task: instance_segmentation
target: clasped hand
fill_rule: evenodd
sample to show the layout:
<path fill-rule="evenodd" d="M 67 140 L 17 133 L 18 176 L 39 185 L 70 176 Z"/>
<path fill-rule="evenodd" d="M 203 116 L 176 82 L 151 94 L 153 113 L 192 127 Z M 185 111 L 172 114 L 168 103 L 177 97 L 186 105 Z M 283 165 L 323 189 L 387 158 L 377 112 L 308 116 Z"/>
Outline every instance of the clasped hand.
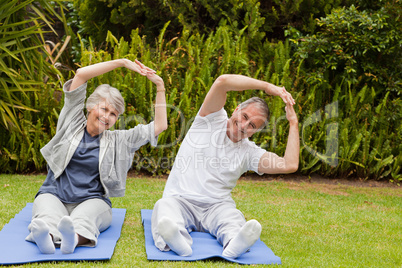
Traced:
<path fill-rule="evenodd" d="M 156 74 L 156 71 L 146 66 L 142 63 L 136 59 L 134 62 L 130 60 L 125 60 L 125 67 L 140 74 L 141 75 L 145 76 L 152 82 L 158 86 L 164 86 L 164 84 L 163 79 Z"/>

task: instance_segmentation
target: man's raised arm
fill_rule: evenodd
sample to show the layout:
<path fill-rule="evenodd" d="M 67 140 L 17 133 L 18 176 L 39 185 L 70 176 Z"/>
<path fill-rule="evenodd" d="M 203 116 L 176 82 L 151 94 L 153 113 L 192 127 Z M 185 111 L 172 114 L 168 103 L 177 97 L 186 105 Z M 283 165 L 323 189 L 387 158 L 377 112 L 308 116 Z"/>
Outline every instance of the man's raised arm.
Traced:
<path fill-rule="evenodd" d="M 218 111 L 223 108 L 226 102 L 226 95 L 228 91 L 242 91 L 251 89 L 264 90 L 268 95 L 279 96 L 282 98 L 285 103 L 289 103 L 294 104 L 294 100 L 284 87 L 279 87 L 264 81 L 256 79 L 241 75 L 229 74 L 225 74 L 218 77 L 213 84 L 210 89 L 206 96 L 201 108 L 200 112 L 200 116 L 205 116 L 212 113 Z"/>
<path fill-rule="evenodd" d="M 280 157 L 273 153 L 267 152 L 260 158 L 258 171 L 261 173 L 274 174 L 288 173 L 292 173 L 297 171 L 299 163 L 299 153 L 300 147 L 298 121 L 297 116 L 294 110 L 293 105 L 287 103 L 285 108 L 286 112 L 286 117 L 290 125 L 289 130 L 289 134 L 286 148 L 284 157 Z"/>

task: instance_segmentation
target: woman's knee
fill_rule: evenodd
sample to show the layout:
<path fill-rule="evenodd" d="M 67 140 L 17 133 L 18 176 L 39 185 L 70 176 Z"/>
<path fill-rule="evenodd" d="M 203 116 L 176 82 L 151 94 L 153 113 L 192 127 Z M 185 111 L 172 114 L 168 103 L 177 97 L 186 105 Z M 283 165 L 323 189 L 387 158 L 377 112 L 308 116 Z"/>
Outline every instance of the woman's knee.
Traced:
<path fill-rule="evenodd" d="M 109 227 L 112 221 L 112 211 L 109 205 L 105 201 L 98 199 L 100 200 L 89 200 L 85 201 L 76 207 L 71 213 L 71 217 L 75 225 L 79 226 L 80 225 L 98 229 L 101 232 Z"/>

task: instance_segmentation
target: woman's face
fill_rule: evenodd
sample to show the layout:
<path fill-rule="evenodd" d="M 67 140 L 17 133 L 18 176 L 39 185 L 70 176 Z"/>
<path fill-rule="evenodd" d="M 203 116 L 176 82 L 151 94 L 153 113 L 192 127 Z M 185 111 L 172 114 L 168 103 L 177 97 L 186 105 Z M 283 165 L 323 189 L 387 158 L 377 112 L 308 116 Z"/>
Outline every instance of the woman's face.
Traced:
<path fill-rule="evenodd" d="M 108 102 L 105 100 L 100 102 L 94 107 L 88 111 L 87 126 L 87 131 L 91 136 L 95 136 L 101 134 L 105 130 L 109 129 L 114 125 L 118 118 L 118 113 L 116 109 Z"/>

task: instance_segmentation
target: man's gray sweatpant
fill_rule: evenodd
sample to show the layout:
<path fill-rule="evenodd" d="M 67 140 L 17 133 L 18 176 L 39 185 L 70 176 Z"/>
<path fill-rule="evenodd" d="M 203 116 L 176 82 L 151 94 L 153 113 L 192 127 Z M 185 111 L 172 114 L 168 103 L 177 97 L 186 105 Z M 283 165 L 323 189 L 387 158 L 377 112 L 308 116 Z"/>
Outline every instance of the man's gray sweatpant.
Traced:
<path fill-rule="evenodd" d="M 158 232 L 157 228 L 157 224 L 162 217 L 168 217 L 178 225 L 180 234 L 184 237 L 187 243 L 192 246 L 192 239 L 189 233 L 193 231 L 208 232 L 217 238 L 218 242 L 225 247 L 229 242 L 232 239 L 237 235 L 241 228 L 246 222 L 244 215 L 236 207 L 234 201 L 225 201 L 212 204 L 204 204 L 196 202 L 192 202 L 180 197 L 164 197 L 157 201 L 154 207 L 151 221 L 153 238 L 155 242 L 155 246 L 162 251 L 169 251 L 170 249 Z"/>

